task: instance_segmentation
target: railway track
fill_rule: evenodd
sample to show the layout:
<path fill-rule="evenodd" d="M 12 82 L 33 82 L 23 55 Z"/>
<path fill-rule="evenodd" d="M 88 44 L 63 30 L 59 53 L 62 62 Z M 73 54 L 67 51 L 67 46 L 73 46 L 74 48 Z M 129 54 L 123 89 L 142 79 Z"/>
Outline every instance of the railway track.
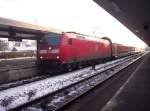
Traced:
<path fill-rule="evenodd" d="M 3 90 L 0 93 L 0 108 L 4 110 L 4 111 L 9 110 L 20 110 L 24 111 L 29 110 L 37 110 L 46 111 L 44 110 L 54 111 L 59 109 L 70 102 L 77 98 L 91 89 L 101 83 L 105 81 L 116 74 L 118 72 L 133 63 L 137 60 L 144 55 L 133 55 L 128 57 L 127 57 L 116 60 L 102 64 L 96 66 L 96 70 L 91 70 L 91 67 L 89 67 L 82 69 L 81 70 L 68 73 L 58 76 L 44 79 L 39 81 L 37 81 L 27 84 Z"/>

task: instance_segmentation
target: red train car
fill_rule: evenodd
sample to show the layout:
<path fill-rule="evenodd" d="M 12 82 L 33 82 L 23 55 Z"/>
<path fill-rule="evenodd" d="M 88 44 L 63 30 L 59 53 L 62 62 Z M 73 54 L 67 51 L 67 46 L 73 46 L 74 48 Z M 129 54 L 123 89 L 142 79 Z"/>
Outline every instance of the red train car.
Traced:
<path fill-rule="evenodd" d="M 51 33 L 46 34 L 40 41 L 38 48 L 38 55 L 39 61 L 46 63 L 57 64 L 64 64 L 77 63 L 90 61 L 94 60 L 98 60 L 102 58 L 107 58 L 111 57 L 111 44 L 108 40 L 100 39 L 91 40 L 89 36 L 77 33 L 71 32 L 66 32 L 61 34 Z"/>
<path fill-rule="evenodd" d="M 65 32 L 61 34 L 55 33 L 46 33 L 42 38 L 38 44 L 38 60 L 41 64 L 55 66 L 60 66 L 60 65 L 72 67 L 74 65 L 79 66 L 80 64 L 95 63 L 95 62 L 103 60 L 105 58 L 116 58 L 132 54 L 134 53 L 135 49 L 134 47 L 129 47 L 124 45 L 113 43 L 112 43 L 110 39 L 106 37 L 104 37 L 101 39 L 73 32 Z"/>
<path fill-rule="evenodd" d="M 134 53 L 135 52 L 135 48 L 133 47 L 126 46 L 121 44 L 113 43 L 112 46 L 112 53 L 113 57 L 121 57 L 129 55 Z"/>

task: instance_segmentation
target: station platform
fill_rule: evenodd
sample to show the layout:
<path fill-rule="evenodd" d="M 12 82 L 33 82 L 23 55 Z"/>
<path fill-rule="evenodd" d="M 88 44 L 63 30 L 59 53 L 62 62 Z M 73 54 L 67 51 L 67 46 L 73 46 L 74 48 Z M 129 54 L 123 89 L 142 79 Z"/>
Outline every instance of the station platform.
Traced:
<path fill-rule="evenodd" d="M 21 58 L 16 58 L 4 59 L 0 59 L 0 67 L 14 66 L 17 66 L 31 63 L 35 63 L 36 62 L 36 58 L 34 57 L 19 57 Z"/>
<path fill-rule="evenodd" d="M 143 61 L 136 69 L 128 79 L 116 93 L 107 103 L 101 110 L 102 111 L 150 111 L 150 53 L 148 53 L 145 57 Z"/>
<path fill-rule="evenodd" d="M 6 83 L 11 82 L 17 80 L 19 80 L 27 78 L 33 77 L 33 75 L 37 75 L 38 73 L 38 71 L 36 67 L 36 58 L 30 57 L 23 57 L 25 58 L 21 57 L 23 58 L 18 58 L 4 59 L 0 59 L 0 85 Z"/>

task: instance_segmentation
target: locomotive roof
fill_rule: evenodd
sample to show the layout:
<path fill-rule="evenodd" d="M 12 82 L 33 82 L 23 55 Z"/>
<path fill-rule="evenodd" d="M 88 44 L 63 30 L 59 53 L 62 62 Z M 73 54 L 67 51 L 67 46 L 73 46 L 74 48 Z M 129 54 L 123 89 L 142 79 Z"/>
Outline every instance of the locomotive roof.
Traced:
<path fill-rule="evenodd" d="M 76 37 L 80 39 L 84 39 L 88 40 L 97 41 L 97 42 L 100 41 L 106 41 L 111 42 L 111 40 L 101 38 L 96 36 L 83 34 L 75 32 L 63 32 L 66 33 L 72 33 L 78 35 Z"/>
<path fill-rule="evenodd" d="M 68 33 L 73 33 L 78 35 L 90 37 L 93 37 L 100 38 L 92 35 L 83 34 L 75 32 L 65 32 Z"/>

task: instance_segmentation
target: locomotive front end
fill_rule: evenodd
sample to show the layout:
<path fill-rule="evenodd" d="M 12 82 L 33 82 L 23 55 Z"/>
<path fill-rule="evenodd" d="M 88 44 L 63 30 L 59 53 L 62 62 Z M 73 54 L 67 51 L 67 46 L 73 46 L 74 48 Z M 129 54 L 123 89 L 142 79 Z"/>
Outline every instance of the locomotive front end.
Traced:
<path fill-rule="evenodd" d="M 60 50 L 61 38 L 61 34 L 53 33 L 48 33 L 44 35 L 39 42 L 38 47 L 38 60 L 41 61 L 39 62 L 43 64 L 58 65 L 60 62 Z"/>

